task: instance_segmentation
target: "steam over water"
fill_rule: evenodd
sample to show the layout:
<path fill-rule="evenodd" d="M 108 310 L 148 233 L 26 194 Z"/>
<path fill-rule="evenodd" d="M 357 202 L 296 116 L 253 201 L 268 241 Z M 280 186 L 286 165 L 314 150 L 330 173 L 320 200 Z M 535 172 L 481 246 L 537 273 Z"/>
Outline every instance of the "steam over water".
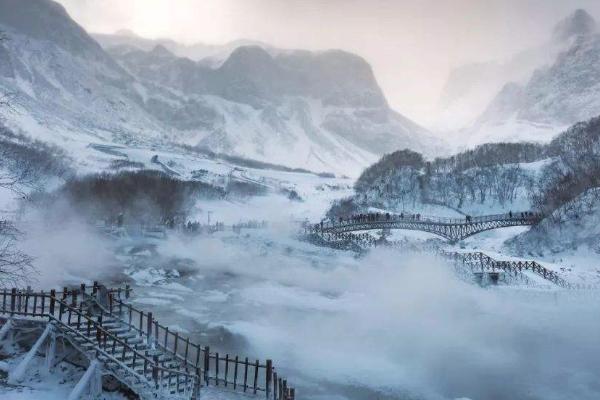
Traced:
<path fill-rule="evenodd" d="M 114 277 L 125 265 L 126 273 L 135 280 L 135 301 L 139 307 L 152 309 L 160 320 L 216 350 L 264 359 L 271 358 L 304 398 L 323 399 L 455 399 L 600 399 L 600 337 L 599 300 L 591 296 L 535 290 L 501 288 L 485 289 L 460 281 L 443 261 L 425 256 L 408 256 L 393 250 L 376 250 L 363 257 L 314 247 L 290 238 L 290 232 L 272 229 L 239 235 L 229 233 L 200 238 L 172 238 L 153 242 L 131 257 L 130 250 L 139 243 L 120 244 L 111 250 L 121 255 L 110 258 L 106 249 L 112 245 L 73 225 L 65 235 L 55 234 L 45 239 L 36 238 L 37 255 L 47 268 L 41 274 L 44 285 L 67 278 L 76 281 L 95 278 L 103 272 Z M 70 270 L 67 275 L 55 274 L 65 264 L 60 260 L 68 260 L 69 265 L 99 262 L 115 268 Z M 86 237 L 86 247 L 67 246 L 59 255 L 50 250 L 67 237 Z M 100 258 L 83 260 L 95 245 Z"/>

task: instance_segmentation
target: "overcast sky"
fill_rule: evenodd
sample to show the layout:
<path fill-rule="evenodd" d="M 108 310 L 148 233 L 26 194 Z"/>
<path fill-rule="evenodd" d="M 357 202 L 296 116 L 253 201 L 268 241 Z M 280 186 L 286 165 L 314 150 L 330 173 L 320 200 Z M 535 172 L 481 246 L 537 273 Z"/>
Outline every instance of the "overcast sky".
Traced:
<path fill-rule="evenodd" d="M 467 62 L 506 58 L 510 54 L 545 40 L 555 23 L 577 8 L 584 8 L 596 18 L 600 17 L 600 0 L 237 0 L 59 0 L 67 9 L 73 18 L 89 31 L 109 33 L 126 28 L 146 37 L 169 37 L 186 43 L 201 42 L 217 44 L 241 38 L 259 40 L 284 48 L 327 49 L 338 48 L 354 52 L 366 58 L 373 66 L 376 76 L 390 103 L 395 109 L 421 123 L 429 123 L 443 85 L 451 68 Z"/>

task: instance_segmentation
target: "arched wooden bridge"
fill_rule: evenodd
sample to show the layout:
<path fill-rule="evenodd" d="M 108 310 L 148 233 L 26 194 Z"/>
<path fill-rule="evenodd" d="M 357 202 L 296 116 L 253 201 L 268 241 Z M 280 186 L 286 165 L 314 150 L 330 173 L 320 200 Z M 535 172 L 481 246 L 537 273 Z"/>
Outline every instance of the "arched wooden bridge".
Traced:
<path fill-rule="evenodd" d="M 541 214 L 527 211 L 528 212 L 520 212 L 473 217 L 467 216 L 463 218 L 451 218 L 424 216 L 419 214 L 392 214 L 388 213 L 366 214 L 357 215 L 335 221 L 323 221 L 318 224 L 307 226 L 307 233 L 336 234 L 382 229 L 397 229 L 421 231 L 432 233 L 445 238 L 452 242 L 456 242 L 481 232 L 500 228 L 516 226 L 527 226 L 537 224 L 542 218 Z"/>

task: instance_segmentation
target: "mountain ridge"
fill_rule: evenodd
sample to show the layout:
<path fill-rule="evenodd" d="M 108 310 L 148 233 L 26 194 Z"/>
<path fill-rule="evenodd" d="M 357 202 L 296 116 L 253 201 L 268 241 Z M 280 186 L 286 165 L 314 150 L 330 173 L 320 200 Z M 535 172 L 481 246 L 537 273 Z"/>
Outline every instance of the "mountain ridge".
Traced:
<path fill-rule="evenodd" d="M 74 146 L 84 154 L 88 145 L 93 141 L 160 146 L 176 143 L 209 148 L 213 151 L 296 167 L 354 175 L 384 152 L 401 147 L 410 147 L 431 154 L 442 149 L 442 143 L 429 135 L 428 131 L 390 109 L 368 63 L 361 57 L 340 51 L 312 53 L 305 51 L 270 53 L 259 46 L 243 46 L 235 49 L 224 63 L 215 68 L 187 58 L 179 57 L 165 45 L 155 46 L 148 51 L 122 46 L 107 52 L 54 2 L 49 0 L 30 0 L 28 12 L 16 11 L 0 13 L 0 26 L 11 38 L 0 46 L 0 50 L 5 56 L 0 61 L 0 89 L 16 94 L 15 107 L 19 109 L 19 115 L 5 115 L 12 128 L 33 134 L 36 138 Z M 28 14 L 35 21 L 51 18 L 49 22 L 41 24 L 34 36 L 20 28 Z M 10 10 L 17 0 L 0 0 L 0 10 Z M 61 27 L 52 34 L 42 35 L 44 27 Z"/>

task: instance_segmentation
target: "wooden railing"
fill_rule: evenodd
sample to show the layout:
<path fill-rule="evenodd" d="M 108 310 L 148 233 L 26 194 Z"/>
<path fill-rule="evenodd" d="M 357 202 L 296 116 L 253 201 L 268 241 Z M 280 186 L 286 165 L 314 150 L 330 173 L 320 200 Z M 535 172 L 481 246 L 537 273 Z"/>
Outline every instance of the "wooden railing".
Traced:
<path fill-rule="evenodd" d="M 202 384 L 218 386 L 253 395 L 262 393 L 266 398 L 276 400 L 293 400 L 295 396 L 295 389 L 288 386 L 287 380 L 279 376 L 271 360 L 261 361 L 226 353 L 212 352 L 209 346 L 201 346 L 156 320 L 151 312 L 145 312 L 132 306 L 126 299 L 130 297 L 132 289 L 127 285 L 124 289 L 120 288 L 106 290 L 107 304 L 96 300 L 100 292 L 99 285 L 95 282 L 90 291 L 83 283 L 79 289 L 64 288 L 58 294 L 54 289 L 48 293 L 31 291 L 3 290 L 0 294 L 2 301 L 1 313 L 15 314 L 33 317 L 54 317 L 58 315 L 59 320 L 66 318 L 69 325 L 75 317 L 78 328 L 81 320 L 90 324 L 91 333 L 100 332 L 102 343 L 109 342 L 116 346 L 120 343 L 106 330 L 102 329 L 102 321 L 109 317 L 117 319 L 126 326 L 135 331 L 149 343 L 179 361 L 184 374 L 192 373 Z M 85 300 L 93 300 L 100 310 L 97 322 L 88 317 L 82 308 Z M 138 352 L 139 359 L 146 361 L 143 354 Z M 159 371 L 165 369 L 159 366 Z"/>
<path fill-rule="evenodd" d="M 245 357 L 234 356 L 217 352 L 211 352 L 209 346 L 201 346 L 175 331 L 170 330 L 168 326 L 160 324 L 153 316 L 152 312 L 145 312 L 134 307 L 129 302 L 125 302 L 120 296 L 124 294 L 126 299 L 129 295 L 128 291 L 110 293 L 107 311 L 111 316 L 118 318 L 130 327 L 138 332 L 159 348 L 177 358 L 182 364 L 198 373 L 205 385 L 221 386 L 246 393 L 256 394 L 263 393 L 266 398 L 277 400 L 295 399 L 295 389 L 288 386 L 287 380 L 279 376 L 274 367 L 272 360 L 261 361 L 257 360 L 252 361 Z"/>
<path fill-rule="evenodd" d="M 95 351 L 125 369 L 139 381 L 161 387 L 166 384 L 170 385 L 175 380 L 178 391 L 182 384 L 185 391 L 191 391 L 199 381 L 198 374 L 194 371 L 190 372 L 187 367 L 182 370 L 164 367 L 157 358 L 149 355 L 147 350 L 139 350 L 137 344 L 130 344 L 127 339 L 120 338 L 103 326 L 104 316 L 102 312 L 93 316 L 88 314 L 84 307 L 86 296 L 85 285 L 81 285 L 81 289 L 63 290 L 61 296 L 57 296 L 56 291 L 44 292 L 34 292 L 30 290 L 4 289 L 0 291 L 1 301 L 0 313 L 12 317 L 17 316 L 47 318 L 68 335 L 78 337 L 93 346 Z M 117 349 L 120 349 L 122 360 L 126 356 L 133 356 L 131 369 L 115 356 Z M 135 370 L 136 361 L 143 361 L 142 375 Z M 153 377 L 150 382 L 146 375 Z M 70 296 L 71 304 L 66 300 Z"/>
<path fill-rule="evenodd" d="M 521 260 L 496 260 L 481 252 L 450 252 L 439 249 L 438 253 L 446 257 L 470 266 L 473 271 L 477 270 L 481 272 L 492 272 L 501 271 L 513 274 L 520 273 L 524 271 L 531 271 L 540 277 L 566 289 L 579 290 L 595 290 L 599 287 L 589 284 L 580 284 L 572 283 L 559 276 L 558 273 L 545 267 L 538 262 L 529 260 L 525 261 Z"/>

